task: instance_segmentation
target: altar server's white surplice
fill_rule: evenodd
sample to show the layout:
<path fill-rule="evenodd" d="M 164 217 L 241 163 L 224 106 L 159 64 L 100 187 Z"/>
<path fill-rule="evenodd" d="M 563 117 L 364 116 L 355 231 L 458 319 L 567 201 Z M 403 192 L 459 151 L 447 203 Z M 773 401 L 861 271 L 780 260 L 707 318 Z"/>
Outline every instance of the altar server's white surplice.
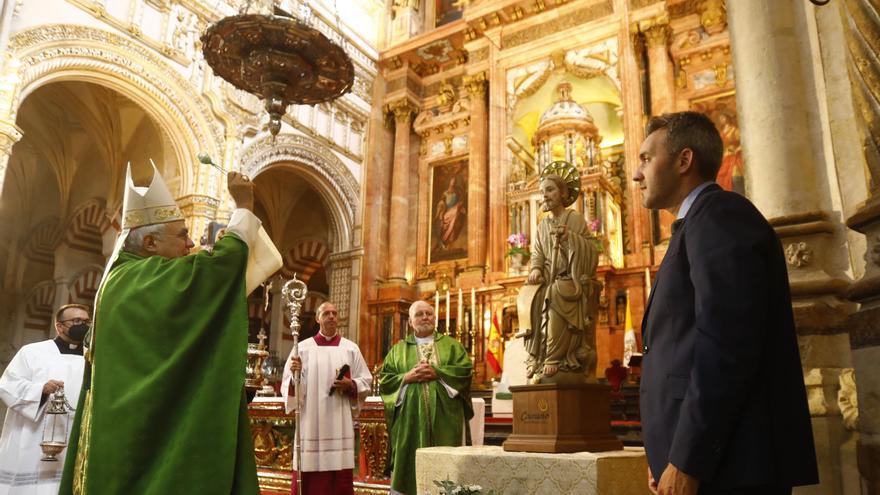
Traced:
<path fill-rule="evenodd" d="M 58 462 L 41 461 L 42 452 L 39 445 L 42 440 L 46 406 L 49 398 L 41 405 L 42 388 L 48 380 L 59 380 L 64 382 L 64 394 L 72 407 L 76 407 L 83 377 L 84 359 L 80 354 L 62 354 L 54 340 L 48 340 L 23 346 L 13 358 L 0 378 L 0 398 L 8 408 L 0 440 L 0 495 L 42 495 L 57 494 L 63 468 L 66 449 L 57 456 Z M 70 415 L 71 425 L 73 417 L 71 411 Z"/>
<path fill-rule="evenodd" d="M 300 421 L 302 448 L 302 472 L 341 470 L 354 468 L 354 428 L 352 419 L 360 404 L 369 393 L 372 376 L 356 344 L 348 339 L 336 337 L 331 341 L 325 341 L 320 333 L 315 337 L 300 342 L 299 349 L 303 370 L 301 378 L 304 406 Z M 328 396 L 339 369 L 345 364 L 349 365 L 351 378 L 357 388 L 356 394 L 344 395 L 338 392 Z M 292 379 L 288 359 L 282 384 L 282 390 L 286 400 L 288 413 L 296 408 L 296 397 L 288 392 Z M 297 462 L 294 457 L 294 469 Z"/>

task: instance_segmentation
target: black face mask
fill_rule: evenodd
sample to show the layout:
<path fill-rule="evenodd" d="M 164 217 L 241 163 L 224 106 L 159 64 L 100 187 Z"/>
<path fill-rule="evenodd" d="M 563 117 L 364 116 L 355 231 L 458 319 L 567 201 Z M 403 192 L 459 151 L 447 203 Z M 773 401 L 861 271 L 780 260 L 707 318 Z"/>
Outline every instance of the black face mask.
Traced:
<path fill-rule="evenodd" d="M 67 334 L 70 339 L 78 343 L 82 342 L 90 328 L 88 324 L 82 323 L 84 324 L 73 325 L 69 328 Z"/>

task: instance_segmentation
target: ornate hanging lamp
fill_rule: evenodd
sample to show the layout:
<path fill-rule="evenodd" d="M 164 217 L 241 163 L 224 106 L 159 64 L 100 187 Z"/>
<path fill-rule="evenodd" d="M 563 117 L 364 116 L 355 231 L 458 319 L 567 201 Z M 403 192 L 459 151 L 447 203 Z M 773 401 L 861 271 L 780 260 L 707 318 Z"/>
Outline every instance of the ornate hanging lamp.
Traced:
<path fill-rule="evenodd" d="M 205 59 L 216 74 L 237 88 L 256 95 L 265 101 L 265 107 L 270 116 L 269 129 L 274 137 L 280 130 L 282 118 L 289 104 L 306 104 L 311 105 L 336 99 L 351 90 L 354 78 L 352 61 L 341 47 L 335 44 L 316 29 L 295 18 L 275 14 L 275 1 L 259 1 L 258 13 L 248 13 L 252 2 L 247 0 L 239 14 L 221 19 L 207 28 L 201 38 Z"/>

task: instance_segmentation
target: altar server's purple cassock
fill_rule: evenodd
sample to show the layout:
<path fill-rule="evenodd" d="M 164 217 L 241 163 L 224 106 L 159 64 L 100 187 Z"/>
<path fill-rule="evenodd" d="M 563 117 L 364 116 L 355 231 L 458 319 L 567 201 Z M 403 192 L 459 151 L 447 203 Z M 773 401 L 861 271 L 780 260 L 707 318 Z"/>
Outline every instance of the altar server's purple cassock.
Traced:
<path fill-rule="evenodd" d="M 286 364 L 281 387 L 288 413 L 297 408 L 296 392 L 302 392 L 302 411 L 300 419 L 301 443 L 302 493 L 306 495 L 353 495 L 353 470 L 355 459 L 355 443 L 353 417 L 357 414 L 360 405 L 369 393 L 372 380 L 368 367 L 357 345 L 337 333 L 337 308 L 327 301 L 318 308 L 317 319 L 322 329 L 313 337 L 300 342 L 298 347 L 299 359 L 292 352 Z M 293 369 L 301 366 L 301 380 L 299 390 L 294 386 Z M 294 454 L 293 465 L 294 473 L 293 494 L 297 494 L 296 471 L 297 460 Z M 348 374 L 343 373 L 345 364 L 349 367 Z M 344 377 L 338 380 L 341 369 Z"/>

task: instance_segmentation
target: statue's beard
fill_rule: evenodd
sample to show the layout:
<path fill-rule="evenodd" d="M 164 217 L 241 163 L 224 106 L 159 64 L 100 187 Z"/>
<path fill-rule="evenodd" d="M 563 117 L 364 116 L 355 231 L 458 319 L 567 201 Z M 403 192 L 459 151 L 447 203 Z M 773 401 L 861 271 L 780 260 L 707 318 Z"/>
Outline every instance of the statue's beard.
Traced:
<path fill-rule="evenodd" d="M 556 202 L 552 200 L 548 200 L 543 203 L 542 207 L 543 211 L 550 211 L 554 209 L 557 205 L 557 203 Z"/>

